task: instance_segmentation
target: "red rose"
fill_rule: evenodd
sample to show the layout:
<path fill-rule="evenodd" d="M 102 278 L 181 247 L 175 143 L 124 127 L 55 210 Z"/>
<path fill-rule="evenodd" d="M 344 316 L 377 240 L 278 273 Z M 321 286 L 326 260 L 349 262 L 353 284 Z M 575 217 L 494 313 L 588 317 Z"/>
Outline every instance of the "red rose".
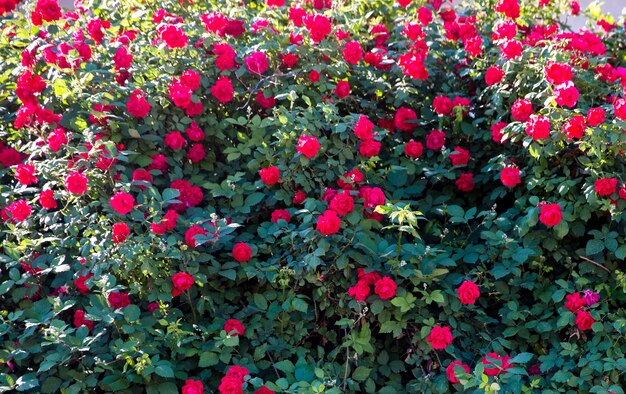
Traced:
<path fill-rule="evenodd" d="M 107 298 L 110 305 L 113 309 L 117 309 L 126 307 L 131 304 L 130 303 L 130 299 L 128 294 L 127 293 L 119 292 L 111 292 L 108 296 Z"/>
<path fill-rule="evenodd" d="M 404 152 L 408 157 L 415 158 L 419 158 L 423 153 L 423 146 L 421 142 L 416 142 L 412 140 L 406 144 L 404 148 Z"/>
<path fill-rule="evenodd" d="M 182 29 L 176 26 L 172 25 L 162 26 L 159 30 L 159 34 L 162 41 L 166 43 L 167 47 L 172 48 L 183 48 L 187 45 L 188 41 L 187 35 L 185 33 Z"/>
<path fill-rule="evenodd" d="M 320 73 L 318 71 L 314 70 L 313 70 L 309 72 L 308 77 L 310 81 L 314 83 L 319 81 L 320 77 Z"/>
<path fill-rule="evenodd" d="M 277 167 L 273 166 L 268 166 L 270 167 L 264 168 L 259 171 L 262 182 L 267 185 L 273 185 L 280 181 L 280 171 Z"/>
<path fill-rule="evenodd" d="M 288 223 L 290 220 L 290 214 L 287 210 L 283 209 L 277 209 L 272 212 L 271 217 L 271 221 L 274 223 L 278 223 L 279 220 L 283 220 Z"/>
<path fill-rule="evenodd" d="M 590 127 L 594 127 L 599 125 L 605 121 L 605 112 L 602 108 L 598 107 L 594 108 L 590 108 L 587 113 L 586 118 L 587 123 Z"/>
<path fill-rule="evenodd" d="M 174 131 L 167 134 L 164 140 L 164 145 L 174 150 L 178 150 L 180 149 L 187 144 L 186 140 L 185 139 L 179 131 Z"/>
<path fill-rule="evenodd" d="M 586 305 L 586 304 L 584 299 L 580 297 L 580 292 L 576 292 L 571 294 L 566 295 L 566 300 L 565 305 L 566 309 L 567 309 L 572 312 L 575 313 L 579 310 Z"/>
<path fill-rule="evenodd" d="M 127 110 L 130 115 L 137 118 L 142 118 L 148 115 L 151 109 L 150 103 L 146 100 L 145 95 L 142 91 L 137 89 L 138 90 L 133 91 L 127 103 Z"/>
<path fill-rule="evenodd" d="M 520 8 L 518 0 L 498 0 L 498 3 L 496 4 L 495 11 L 500 13 L 504 13 L 508 17 L 512 19 L 517 19 L 520 15 Z"/>
<path fill-rule="evenodd" d="M 85 319 L 86 314 L 84 310 L 76 310 L 74 314 L 74 318 L 73 323 L 74 323 L 74 327 L 78 328 L 84 325 L 84 326 L 88 327 L 89 331 L 92 331 L 94 327 L 94 321 Z"/>
<path fill-rule="evenodd" d="M 218 387 L 220 394 L 243 394 L 242 384 L 243 386 L 243 380 L 237 377 L 227 375 L 222 378 L 219 386 Z"/>
<path fill-rule="evenodd" d="M 567 134 L 568 138 L 572 139 L 577 138 L 582 138 L 586 128 L 585 122 L 585 118 L 581 115 L 577 115 L 565 122 L 562 128 L 563 132 Z"/>
<path fill-rule="evenodd" d="M 504 137 L 502 131 L 508 124 L 504 122 L 497 122 L 491 126 L 492 138 L 493 141 L 501 144 Z"/>
<path fill-rule="evenodd" d="M 303 18 L 306 29 L 310 32 L 310 36 L 313 41 L 317 43 L 322 41 L 327 35 L 331 33 L 332 27 L 331 23 L 329 19 L 323 15 L 319 14 L 315 14 L 311 15 L 307 15 Z"/>
<path fill-rule="evenodd" d="M 539 221 L 547 226 L 555 226 L 561 222 L 562 218 L 562 211 L 560 205 L 556 203 L 548 203 L 550 204 L 545 204 L 541 206 L 540 210 Z"/>
<path fill-rule="evenodd" d="M 88 279 L 94 276 L 94 274 L 90 273 L 86 275 L 80 275 L 73 283 L 74 285 L 81 294 L 86 294 L 89 290 L 85 283 Z"/>
<path fill-rule="evenodd" d="M 250 73 L 257 74 L 262 74 L 268 69 L 269 65 L 268 60 L 264 52 L 254 52 L 247 56 L 244 60 L 247 69 Z"/>
<path fill-rule="evenodd" d="M 35 171 L 35 167 L 30 164 L 18 164 L 18 165 L 15 171 L 15 176 L 20 184 L 26 185 L 35 184 L 39 181 L 35 175 L 34 176 Z"/>
<path fill-rule="evenodd" d="M 555 98 L 556 103 L 561 106 L 571 107 L 570 108 L 575 106 L 580 95 L 577 89 L 571 81 L 569 81 L 555 87 L 553 91 Z"/>
<path fill-rule="evenodd" d="M 384 205 L 386 200 L 385 195 L 381 188 L 375 187 L 371 187 L 365 186 L 360 188 L 359 193 L 360 197 L 364 198 L 364 209 L 373 209 L 380 205 Z"/>
<path fill-rule="evenodd" d="M 168 85 L 168 90 L 169 96 L 176 106 L 183 108 L 187 108 L 191 102 L 192 96 L 192 90 L 187 86 L 180 83 L 175 83 Z"/>
<path fill-rule="evenodd" d="M 464 173 L 459 176 L 459 177 L 455 182 L 456 187 L 460 191 L 468 192 L 474 189 L 475 184 L 473 180 L 474 175 L 470 173 Z"/>
<path fill-rule="evenodd" d="M 556 63 L 550 62 L 545 68 L 545 72 L 546 78 L 549 83 L 553 85 L 560 85 L 566 82 L 571 81 L 573 77 L 572 70 L 571 66 L 561 63 Z"/>
<path fill-rule="evenodd" d="M 336 85 L 334 92 L 337 96 L 338 98 L 342 99 L 348 96 L 351 92 L 351 90 L 350 85 L 348 81 L 338 81 Z"/>
<path fill-rule="evenodd" d="M 152 175 L 148 171 L 141 169 L 137 169 L 133 171 L 132 178 L 132 183 L 146 182 L 151 184 L 153 181 Z M 140 184 L 136 186 L 142 190 L 146 190 L 146 186 L 142 185 L 144 184 Z"/>
<path fill-rule="evenodd" d="M 198 246 L 196 240 L 196 236 L 199 235 L 207 236 L 208 231 L 197 225 L 195 225 L 191 227 L 185 232 L 185 241 L 187 246 L 194 248 Z"/>
<path fill-rule="evenodd" d="M 528 121 L 530 117 L 534 112 L 532 105 L 530 101 L 526 99 L 519 99 L 514 102 L 511 108 L 511 112 L 514 120 L 517 121 L 524 122 Z"/>
<path fill-rule="evenodd" d="M 296 192 L 294 198 L 293 196 L 292 203 L 295 204 L 301 204 L 306 200 L 307 196 L 303 191 L 300 190 Z"/>
<path fill-rule="evenodd" d="M 617 186 L 618 180 L 615 178 L 601 178 L 596 180 L 594 184 L 596 193 L 600 196 L 603 197 L 609 196 L 617 191 Z"/>
<path fill-rule="evenodd" d="M 186 156 L 192 163 L 197 163 L 201 161 L 206 157 L 206 153 L 202 144 L 200 143 L 195 143 L 197 144 L 193 144 L 187 153 Z"/>
<path fill-rule="evenodd" d="M 447 116 L 451 114 L 453 106 L 452 100 L 450 98 L 443 96 L 438 96 L 434 98 L 433 107 L 438 115 Z"/>
<path fill-rule="evenodd" d="M 480 291 L 478 286 L 474 282 L 470 281 L 464 281 L 457 290 L 457 293 L 462 304 L 465 305 L 471 304 L 473 305 L 480 295 Z"/>
<path fill-rule="evenodd" d="M 506 167 L 502 169 L 500 174 L 500 178 L 502 182 L 505 186 L 512 187 L 516 186 L 517 184 L 521 183 L 520 172 L 519 168 L 513 167 Z"/>
<path fill-rule="evenodd" d="M 38 200 L 39 204 L 45 209 L 49 210 L 58 208 L 57 207 L 57 202 L 54 197 L 54 193 L 53 191 L 48 189 L 49 190 L 43 190 L 40 194 Z"/>
<path fill-rule="evenodd" d="M 446 326 L 443 327 L 439 326 L 434 326 L 431 330 L 429 334 L 426 339 L 430 344 L 433 349 L 445 349 L 448 345 L 452 343 L 453 337 L 451 333 L 450 328 Z"/>
<path fill-rule="evenodd" d="M 130 230 L 127 224 L 123 222 L 118 222 L 120 223 L 115 223 L 112 228 L 112 238 L 114 243 L 120 243 L 125 241 L 130 234 Z"/>
<path fill-rule="evenodd" d="M 321 215 L 318 218 L 316 226 L 317 230 L 323 235 L 326 236 L 334 234 L 338 232 L 341 224 L 341 220 L 333 210 L 328 209 Z"/>
<path fill-rule="evenodd" d="M 241 263 L 249 261 L 251 259 L 252 249 L 250 246 L 243 242 L 239 242 L 233 247 L 232 252 L 233 257 L 237 262 Z"/>
<path fill-rule="evenodd" d="M 182 394 L 204 394 L 204 389 L 203 384 L 201 381 L 197 380 L 187 380 L 186 379 L 185 384 L 182 388 Z"/>
<path fill-rule="evenodd" d="M 381 146 L 381 142 L 372 139 L 362 141 L 359 145 L 359 151 L 361 155 L 367 158 L 370 158 L 378 155 L 380 151 Z"/>
<path fill-rule="evenodd" d="M 614 110 L 615 116 L 621 120 L 626 120 L 626 99 L 622 98 L 620 98 L 614 101 Z"/>
<path fill-rule="evenodd" d="M 522 54 L 523 47 L 522 43 L 516 40 L 508 40 L 499 46 L 500 50 L 504 59 L 514 59 L 520 57 Z"/>
<path fill-rule="evenodd" d="M 396 112 L 394 119 L 394 123 L 395 127 L 403 131 L 408 132 L 414 130 L 418 125 L 414 122 L 417 120 L 417 116 L 415 112 L 408 108 L 404 107 L 400 107 Z"/>
<path fill-rule="evenodd" d="M 469 374 L 470 370 L 469 366 L 465 364 L 463 364 L 460 360 L 456 360 L 456 361 L 451 362 L 446 369 L 446 374 L 448 379 L 451 383 L 455 384 L 460 382 L 458 378 L 456 376 L 455 370 L 458 370 L 457 371 L 461 369 L 466 373 L 464 374 Z"/>
<path fill-rule="evenodd" d="M 484 367 L 484 373 L 488 376 L 496 376 L 502 373 L 506 373 L 508 369 L 512 366 L 509 362 L 510 358 L 507 354 L 501 358 L 497 353 L 493 352 L 487 354 L 482 360 Z M 491 359 L 496 360 L 497 364 L 489 360 Z"/>
<path fill-rule="evenodd" d="M 434 150 L 440 150 L 444 146 L 445 142 L 445 133 L 440 130 L 432 130 L 426 137 L 426 145 L 427 149 Z"/>
<path fill-rule="evenodd" d="M 24 221 L 31 215 L 32 209 L 29 204 L 26 200 L 16 200 L 9 205 L 5 208 L 6 212 L 10 215 L 11 220 L 15 223 Z"/>
<path fill-rule="evenodd" d="M 320 144 L 315 136 L 300 135 L 296 149 L 300 153 L 306 157 L 310 159 L 314 157 L 318 152 L 320 148 Z"/>
<path fill-rule="evenodd" d="M 133 207 L 134 207 L 135 201 L 134 197 L 128 193 L 124 192 L 118 192 L 110 198 L 110 203 L 112 208 L 117 212 L 122 215 L 127 214 L 132 211 Z"/>
<path fill-rule="evenodd" d="M 231 80 L 227 76 L 221 75 L 216 81 L 214 85 L 211 88 L 211 93 L 216 99 L 222 103 L 227 103 L 232 101 L 234 95 L 234 91 Z"/>
<path fill-rule="evenodd" d="M 48 147 L 54 152 L 58 152 L 62 145 L 68 144 L 68 139 L 67 135 L 65 131 L 62 127 L 58 127 L 48 135 L 47 139 Z"/>
<path fill-rule="evenodd" d="M 358 301 L 365 301 L 370 293 L 370 288 L 368 284 L 363 280 L 359 280 L 356 284 L 348 289 L 348 295 L 352 297 Z"/>
<path fill-rule="evenodd" d="M 65 188 L 71 193 L 80 195 L 84 194 L 87 190 L 88 186 L 88 178 L 84 174 L 72 171 L 65 179 Z"/>
<path fill-rule="evenodd" d="M 592 328 L 592 326 L 596 321 L 591 315 L 588 311 L 578 310 L 576 314 L 576 317 L 574 321 L 577 326 L 580 330 L 588 330 Z"/>
<path fill-rule="evenodd" d="M 270 389 L 265 386 L 263 386 L 259 389 L 257 390 L 252 394 L 275 394 L 275 392 L 274 391 Z"/>
<path fill-rule="evenodd" d="M 343 50 L 343 56 L 345 61 L 350 64 L 356 64 L 362 59 L 363 55 L 363 50 L 360 43 L 356 41 L 352 41 L 346 43 Z"/>
<path fill-rule="evenodd" d="M 374 291 L 382 300 L 386 300 L 395 297 L 396 293 L 397 286 L 395 282 L 389 277 L 382 277 L 375 283 L 375 287 Z"/>
<path fill-rule="evenodd" d="M 191 288 L 195 282 L 194 277 L 188 273 L 184 272 L 180 272 L 173 275 L 171 279 L 174 287 L 172 291 L 172 296 L 177 296 L 181 294 L 185 291 Z"/>
<path fill-rule="evenodd" d="M 373 139 L 374 124 L 370 121 L 368 117 L 364 115 L 360 115 L 359 119 L 355 125 L 354 132 L 357 137 L 362 140 L 368 140 Z"/>
<path fill-rule="evenodd" d="M 488 86 L 492 86 L 498 83 L 504 78 L 505 74 L 503 70 L 497 66 L 492 66 L 487 69 L 487 70 L 485 74 L 485 80 Z"/>
<path fill-rule="evenodd" d="M 36 6 L 36 7 L 31 16 L 32 22 L 36 25 L 41 25 L 43 20 L 50 22 L 58 20 L 62 17 L 62 11 L 59 5 L 58 0 L 38 0 Z"/>
<path fill-rule="evenodd" d="M 274 96 L 266 97 L 264 93 L 265 92 L 259 91 L 256 96 L 256 100 L 259 105 L 264 108 L 267 109 L 274 107 L 276 103 Z"/>
<path fill-rule="evenodd" d="M 224 330 L 229 334 L 234 331 L 235 332 L 231 335 L 233 336 L 237 336 L 244 335 L 245 331 L 245 327 L 239 320 L 233 319 L 228 319 L 224 324 Z"/>
<path fill-rule="evenodd" d="M 536 115 L 532 114 L 534 115 L 530 115 L 530 120 L 526 124 L 525 128 L 527 135 L 531 136 L 533 140 L 539 140 L 547 138 L 550 136 L 550 124 L 549 120 L 545 117 L 540 115 Z"/>
<path fill-rule="evenodd" d="M 470 156 L 469 151 L 457 146 L 454 151 L 450 154 L 450 159 L 452 163 L 453 167 L 454 166 L 466 165 L 470 161 Z"/>
<path fill-rule="evenodd" d="M 234 378 L 238 380 L 242 383 L 244 382 L 245 376 L 249 375 L 249 371 L 245 367 L 237 366 L 239 365 L 234 365 L 229 368 L 229 369 L 226 374 L 226 376 Z"/>
<path fill-rule="evenodd" d="M 334 211 L 339 215 L 343 216 L 353 211 L 354 207 L 354 200 L 352 196 L 347 192 L 342 192 L 344 193 L 337 194 L 330 200 L 329 208 Z"/>

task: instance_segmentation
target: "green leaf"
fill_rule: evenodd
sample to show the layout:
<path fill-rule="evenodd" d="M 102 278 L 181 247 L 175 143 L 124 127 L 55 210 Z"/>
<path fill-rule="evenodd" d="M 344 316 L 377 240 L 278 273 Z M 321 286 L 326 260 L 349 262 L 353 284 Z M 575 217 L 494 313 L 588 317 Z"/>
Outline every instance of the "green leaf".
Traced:
<path fill-rule="evenodd" d="M 166 378 L 172 378 L 174 377 L 174 373 L 173 369 L 169 365 L 162 364 L 158 365 L 157 365 L 155 369 L 155 373 L 160 376 Z"/>
<path fill-rule="evenodd" d="M 601 253 L 604 249 L 605 245 L 603 244 L 605 243 L 600 240 L 594 239 L 587 241 L 586 250 L 586 255 L 588 256 L 592 256 Z"/>
<path fill-rule="evenodd" d="M 218 354 L 208 351 L 204 351 L 200 356 L 198 367 L 202 368 L 217 365 L 219 362 Z"/>
<path fill-rule="evenodd" d="M 303 300 L 298 298 L 294 298 L 292 302 L 292 305 L 294 309 L 299 311 L 302 312 L 307 312 L 308 310 L 308 304 Z"/>
<path fill-rule="evenodd" d="M 515 363 L 525 363 L 529 361 L 535 356 L 531 353 L 525 352 L 518 354 L 510 360 L 510 362 Z"/>
<path fill-rule="evenodd" d="M 352 374 L 352 378 L 357 381 L 364 381 L 369 377 L 371 370 L 371 368 L 367 368 L 362 366 L 360 366 L 356 368 Z"/>
<path fill-rule="evenodd" d="M 0 285 L 0 295 L 4 294 L 9 291 L 14 284 L 15 282 L 12 280 L 7 280 Z"/>

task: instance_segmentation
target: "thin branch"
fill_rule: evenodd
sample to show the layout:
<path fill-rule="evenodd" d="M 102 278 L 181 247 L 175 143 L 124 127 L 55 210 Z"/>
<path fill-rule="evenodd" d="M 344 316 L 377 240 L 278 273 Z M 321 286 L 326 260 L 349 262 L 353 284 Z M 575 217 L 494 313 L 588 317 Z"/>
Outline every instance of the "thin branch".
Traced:
<path fill-rule="evenodd" d="M 581 256 L 579 255 L 580 258 L 604 270 L 610 274 L 613 272 L 608 268 L 603 265 L 592 260 L 584 256 Z"/>

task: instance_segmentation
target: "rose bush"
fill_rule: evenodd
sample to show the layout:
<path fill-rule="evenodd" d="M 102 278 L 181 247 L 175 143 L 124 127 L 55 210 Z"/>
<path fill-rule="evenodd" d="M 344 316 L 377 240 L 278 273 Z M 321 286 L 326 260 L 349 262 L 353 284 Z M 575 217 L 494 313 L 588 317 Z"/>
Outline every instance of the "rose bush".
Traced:
<path fill-rule="evenodd" d="M 625 219 L 626 83 L 624 22 L 601 14 L 597 7 L 588 8 L 589 29 L 575 32 L 563 25 L 561 16 L 583 12 L 574 0 L 466 0 L 461 6 L 440 0 L 163 1 L 159 3 L 123 0 L 76 1 L 74 11 L 63 11 L 56 0 L 0 1 L 0 196 L 0 345 L 0 390 L 24 392 L 291 393 L 603 392 L 624 393 L 626 362 L 626 234 Z"/>

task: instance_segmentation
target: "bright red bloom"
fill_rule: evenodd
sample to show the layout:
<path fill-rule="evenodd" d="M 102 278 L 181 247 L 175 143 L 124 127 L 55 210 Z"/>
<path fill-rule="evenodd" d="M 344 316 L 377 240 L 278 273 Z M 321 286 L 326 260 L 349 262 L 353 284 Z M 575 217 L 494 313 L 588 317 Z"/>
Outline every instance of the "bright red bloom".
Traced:
<path fill-rule="evenodd" d="M 467 375 L 468 373 L 469 375 L 470 370 L 469 366 L 463 363 L 459 360 L 454 360 L 456 361 L 451 362 L 446 369 L 446 375 L 448 379 L 451 383 L 455 384 L 460 382 L 455 373 L 455 369 L 459 369 L 459 367 L 463 369 Z"/>
<path fill-rule="evenodd" d="M 113 225 L 112 230 L 112 239 L 114 243 L 121 243 L 125 241 L 130 234 L 130 230 L 127 224 L 123 222 L 118 222 Z"/>
<path fill-rule="evenodd" d="M 296 149 L 301 154 L 310 159 L 314 157 L 318 152 L 320 148 L 320 144 L 315 136 L 300 135 Z"/>
<path fill-rule="evenodd" d="M 185 232 L 185 241 L 187 246 L 194 248 L 198 246 L 197 244 L 196 237 L 198 235 L 207 236 L 208 232 L 203 228 L 197 225 L 195 225 L 191 227 Z"/>
<path fill-rule="evenodd" d="M 520 170 L 516 167 L 504 167 L 500 174 L 500 178 L 502 182 L 505 186 L 512 187 L 516 186 L 517 184 L 521 183 Z"/>
<path fill-rule="evenodd" d="M 448 345 L 452 343 L 453 337 L 451 333 L 450 327 L 444 326 L 445 327 L 438 326 L 434 326 L 431 330 L 429 334 L 426 339 L 430 344 L 433 349 L 445 349 Z"/>
<path fill-rule="evenodd" d="M 412 140 L 411 139 L 404 147 L 404 152 L 408 157 L 415 158 L 420 158 L 423 153 L 423 146 L 421 142 L 416 142 Z"/>
<path fill-rule="evenodd" d="M 92 331 L 94 327 L 94 321 L 85 319 L 86 314 L 84 310 L 76 310 L 74 314 L 73 321 L 74 327 L 78 328 L 84 325 L 85 326 L 87 327 L 89 331 Z"/>
<path fill-rule="evenodd" d="M 461 304 L 465 305 L 472 304 L 473 306 L 480 295 L 480 291 L 478 286 L 474 282 L 470 281 L 464 281 L 457 289 L 457 293 L 461 302 Z"/>
<path fill-rule="evenodd" d="M 74 285 L 81 294 L 85 294 L 88 293 L 89 289 L 86 285 L 85 282 L 89 279 L 95 275 L 91 273 L 90 273 L 86 275 L 81 275 L 76 278 L 73 283 Z"/>
<path fill-rule="evenodd" d="M 197 163 L 201 161 L 206 157 L 206 153 L 202 144 L 200 143 L 195 143 L 197 144 L 193 144 L 187 153 L 186 156 L 192 163 Z"/>
<path fill-rule="evenodd" d="M 320 73 L 316 70 L 313 70 L 309 72 L 308 77 L 310 81 L 314 83 L 319 81 L 320 77 Z"/>
<path fill-rule="evenodd" d="M 317 230 L 323 235 L 326 236 L 334 234 L 338 232 L 341 224 L 341 220 L 333 210 L 328 209 L 321 215 L 318 218 L 316 226 Z"/>
<path fill-rule="evenodd" d="M 110 203 L 112 208 L 117 212 L 122 215 L 126 215 L 133 209 L 135 202 L 134 197 L 128 193 L 124 192 L 118 192 L 110 198 Z"/>
<path fill-rule="evenodd" d="M 350 95 L 351 91 L 350 85 L 348 81 L 338 81 L 334 90 L 334 92 L 337 96 L 338 98 L 342 99 Z"/>
<path fill-rule="evenodd" d="M 373 139 L 363 140 L 359 145 L 359 153 L 366 158 L 370 158 L 378 155 L 381 147 L 381 143 Z"/>
<path fill-rule="evenodd" d="M 460 191 L 468 192 L 474 189 L 475 184 L 473 180 L 474 175 L 470 173 L 462 173 L 455 182 L 456 187 Z"/>
<path fill-rule="evenodd" d="M 270 389 L 265 386 L 262 386 L 262 387 L 255 391 L 253 394 L 275 394 L 275 392 L 274 391 Z"/>
<path fill-rule="evenodd" d="M 486 83 L 488 86 L 492 86 L 500 82 L 504 78 L 505 74 L 503 70 L 497 66 L 492 66 L 487 69 L 487 70 L 485 74 L 485 79 Z"/>
<path fill-rule="evenodd" d="M 197 380 L 186 380 L 184 385 L 181 390 L 181 394 L 203 394 L 205 393 L 203 384 L 201 381 Z"/>
<path fill-rule="evenodd" d="M 146 100 L 145 95 L 142 91 L 137 89 L 133 91 L 127 103 L 127 110 L 130 115 L 134 117 L 141 118 L 147 116 L 151 109 L 150 103 Z"/>
<path fill-rule="evenodd" d="M 31 17 L 33 24 L 37 25 L 41 25 L 43 21 L 52 22 L 61 19 L 62 15 L 62 11 L 59 5 L 58 0 L 38 0 L 34 11 L 32 12 Z"/>
<path fill-rule="evenodd" d="M 605 197 L 609 196 L 617 191 L 617 187 L 618 181 L 616 178 L 601 178 L 596 180 L 594 184 L 596 193 L 600 196 Z"/>
<path fill-rule="evenodd" d="M 500 357 L 497 353 L 493 352 L 487 354 L 482 360 L 484 367 L 484 373 L 488 376 L 496 376 L 502 373 L 506 373 L 508 369 L 513 366 L 508 362 L 511 358 L 507 355 Z M 499 366 L 492 362 L 487 357 L 494 360 L 498 361 Z"/>
<path fill-rule="evenodd" d="M 605 112 L 602 108 L 598 107 L 594 108 L 590 108 L 587 113 L 586 117 L 586 121 L 587 123 L 590 127 L 594 127 L 599 125 L 605 121 Z"/>
<path fill-rule="evenodd" d="M 432 150 L 440 150 L 444 146 L 445 142 L 445 133 L 440 130 L 432 130 L 426 137 L 426 145 L 427 149 Z"/>
<path fill-rule="evenodd" d="M 495 11 L 500 13 L 504 13 L 508 17 L 512 19 L 517 19 L 520 15 L 520 6 L 518 0 L 498 0 L 498 3 L 496 4 Z"/>
<path fill-rule="evenodd" d="M 227 103 L 232 101 L 234 94 L 234 90 L 231 79 L 227 77 L 222 74 L 211 88 L 211 93 L 216 99 L 222 103 Z"/>
<path fill-rule="evenodd" d="M 130 303 L 130 299 L 128 294 L 127 293 L 119 292 L 111 292 L 108 296 L 107 298 L 110 305 L 113 309 L 117 309 L 126 307 L 131 304 Z"/>
<path fill-rule="evenodd" d="M 65 131 L 62 127 L 58 127 L 48 135 L 47 140 L 48 146 L 53 152 L 57 152 L 62 146 L 68 143 L 68 139 Z"/>
<path fill-rule="evenodd" d="M 188 42 L 188 38 L 185 32 L 180 28 L 176 26 L 172 25 L 164 25 L 159 30 L 159 34 L 162 41 L 166 43 L 167 47 L 174 49 L 175 48 L 184 48 Z"/>
<path fill-rule="evenodd" d="M 397 286 L 395 282 L 389 277 L 382 277 L 375 283 L 375 287 L 374 291 L 382 300 L 386 300 L 395 297 L 396 293 Z"/>
<path fill-rule="evenodd" d="M 555 226 L 561 222 L 562 218 L 562 209 L 558 203 L 548 203 L 541 206 L 540 210 L 539 221 L 545 225 L 550 227 Z"/>
<path fill-rule="evenodd" d="M 235 319 L 228 319 L 224 324 L 224 330 L 228 333 L 235 332 L 231 335 L 233 336 L 241 336 L 245 334 L 245 327 L 239 320 Z"/>
<path fill-rule="evenodd" d="M 569 81 L 555 87 L 553 91 L 556 103 L 561 106 L 571 107 L 570 108 L 575 106 L 580 95 L 578 90 L 571 81 Z"/>
<path fill-rule="evenodd" d="M 444 96 L 436 96 L 433 101 L 433 107 L 438 115 L 447 116 L 451 114 L 453 106 L 452 100 L 448 97 Z"/>
<path fill-rule="evenodd" d="M 186 272 L 180 272 L 173 275 L 171 279 L 174 288 L 172 291 L 172 296 L 177 296 L 181 294 L 185 291 L 191 288 L 195 282 L 195 280 L 193 276 Z"/>
<path fill-rule="evenodd" d="M 36 184 L 38 181 L 37 177 L 34 175 L 35 171 L 35 167 L 30 164 L 18 164 L 18 165 L 15 171 L 15 176 L 19 183 L 25 185 Z"/>
<path fill-rule="evenodd" d="M 355 135 L 360 139 L 363 140 L 373 139 L 374 124 L 372 123 L 366 115 L 360 115 L 359 119 L 355 125 L 354 130 Z"/>
<path fill-rule="evenodd" d="M 233 257 L 237 262 L 241 263 L 249 261 L 251 258 L 252 252 L 252 248 L 244 242 L 239 242 L 235 244 L 232 250 Z"/>
<path fill-rule="evenodd" d="M 185 139 L 179 131 L 175 131 L 168 133 L 165 137 L 164 142 L 165 146 L 166 146 L 174 150 L 178 150 L 183 148 L 187 143 Z"/>
<path fill-rule="evenodd" d="M 356 284 L 348 289 L 348 295 L 352 297 L 358 301 L 365 301 L 370 294 L 370 287 L 365 281 L 359 280 Z"/>
<path fill-rule="evenodd" d="M 596 321 L 591 315 L 588 311 L 578 310 L 576 313 L 576 317 L 574 321 L 577 326 L 580 330 L 588 330 L 592 328 L 592 326 Z"/>
<path fill-rule="evenodd" d="M 614 110 L 615 116 L 621 120 L 626 120 L 626 99 L 622 98 L 620 98 L 615 100 L 614 105 Z"/>
<path fill-rule="evenodd" d="M 330 201 L 329 208 L 334 211 L 339 215 L 343 216 L 353 211 L 354 207 L 354 200 L 352 196 L 347 192 L 342 192 L 344 193 L 339 193 L 334 196 Z"/>
<path fill-rule="evenodd" d="M 363 50 L 360 43 L 356 41 L 352 41 L 346 43 L 343 50 L 343 56 L 345 61 L 350 64 L 356 64 L 362 59 L 363 55 Z"/>
<path fill-rule="evenodd" d="M 457 146 L 453 152 L 451 152 L 450 157 L 453 166 L 456 166 L 465 165 L 469 162 L 470 158 L 470 154 L 469 151 Z"/>
<path fill-rule="evenodd" d="M 49 190 L 43 190 L 40 194 L 38 200 L 39 204 L 45 209 L 49 210 L 58 208 L 57 207 L 57 202 L 54 197 L 54 192 L 55 191 L 47 189 Z"/>
<path fill-rule="evenodd" d="M 386 200 L 385 195 L 381 188 L 375 187 L 364 186 L 360 188 L 359 193 L 360 197 L 364 199 L 363 206 L 367 209 L 373 209 L 380 205 L 384 205 Z"/>
<path fill-rule="evenodd" d="M 523 47 L 522 43 L 516 40 L 508 40 L 499 46 L 500 51 L 504 59 L 516 59 L 522 55 Z"/>
<path fill-rule="evenodd" d="M 244 60 L 247 69 L 250 73 L 257 74 L 262 74 L 268 69 L 269 65 L 268 60 L 264 52 L 254 52 L 247 56 Z"/>
<path fill-rule="evenodd" d="M 292 203 L 295 204 L 301 204 L 306 200 L 307 196 L 303 191 L 299 190 L 298 190 L 292 200 Z"/>
<path fill-rule="evenodd" d="M 575 313 L 586 305 L 585 300 L 581 297 L 579 292 L 577 292 L 570 294 L 566 295 L 566 297 L 565 308 L 574 313 Z"/>
<path fill-rule="evenodd" d="M 565 122 L 562 129 L 564 133 L 566 133 L 569 139 L 574 139 L 574 138 L 578 139 L 583 137 L 586 128 L 585 119 L 582 115 L 575 115 L 574 117 Z"/>
<path fill-rule="evenodd" d="M 269 186 L 276 184 L 280 181 L 280 171 L 277 167 L 273 166 L 266 167 L 268 168 L 263 168 L 259 171 L 261 179 L 263 183 Z"/>
<path fill-rule="evenodd" d="M 556 63 L 550 62 L 545 68 L 545 72 L 546 78 L 549 83 L 553 85 L 559 85 L 572 80 L 573 76 L 572 69 L 569 65 L 561 63 Z"/>
<path fill-rule="evenodd" d="M 411 109 L 404 107 L 400 107 L 396 112 L 394 119 L 394 123 L 395 127 L 403 131 L 408 132 L 414 130 L 418 125 L 414 122 L 417 120 L 417 116 L 415 112 Z"/>
<path fill-rule="evenodd" d="M 283 220 L 288 223 L 290 221 L 291 217 L 289 211 L 288 211 L 284 209 L 276 209 L 272 212 L 271 217 L 271 222 L 276 223 L 278 223 L 279 220 Z"/>
<path fill-rule="evenodd" d="M 304 24 L 306 28 L 310 33 L 311 40 L 317 43 L 321 42 L 327 35 L 331 33 L 332 28 L 330 20 L 326 16 L 319 14 L 314 14 L 312 15 L 307 15 L 303 18 Z"/>
<path fill-rule="evenodd" d="M 511 108 L 511 112 L 514 120 L 516 121 L 525 122 L 529 120 L 534 111 L 532 107 L 532 103 L 526 99 L 517 99 Z"/>
<path fill-rule="evenodd" d="M 259 91 L 256 96 L 256 100 L 259 105 L 264 108 L 267 109 L 274 107 L 276 103 L 274 96 L 266 97 L 264 93 L 265 92 Z"/>
<path fill-rule="evenodd" d="M 530 120 L 526 124 L 526 128 L 525 128 L 527 135 L 531 136 L 533 140 L 539 140 L 547 138 L 550 136 L 550 124 L 549 120 L 545 117 L 540 115 L 534 115 L 534 114 L 530 116 Z"/>

